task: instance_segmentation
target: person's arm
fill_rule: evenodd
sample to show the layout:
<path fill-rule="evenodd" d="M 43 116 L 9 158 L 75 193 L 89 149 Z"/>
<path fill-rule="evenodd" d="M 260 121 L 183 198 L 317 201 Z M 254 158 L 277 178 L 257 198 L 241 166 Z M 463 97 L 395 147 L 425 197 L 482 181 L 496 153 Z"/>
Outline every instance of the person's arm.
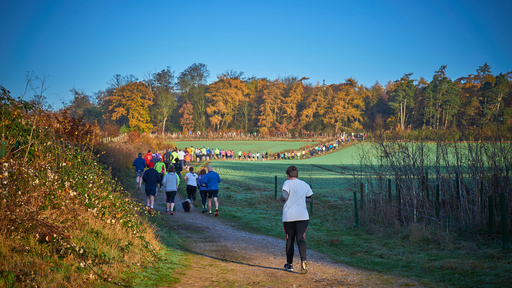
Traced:
<path fill-rule="evenodd" d="M 306 196 L 306 202 L 308 203 L 312 202 L 312 195 L 310 196 Z"/>
<path fill-rule="evenodd" d="M 166 175 L 165 175 L 162 180 L 162 184 L 164 187 L 167 186 L 167 179 Z"/>
<path fill-rule="evenodd" d="M 289 196 L 289 195 L 288 191 L 284 190 L 282 190 L 282 195 L 280 199 L 281 202 L 286 202 Z"/>

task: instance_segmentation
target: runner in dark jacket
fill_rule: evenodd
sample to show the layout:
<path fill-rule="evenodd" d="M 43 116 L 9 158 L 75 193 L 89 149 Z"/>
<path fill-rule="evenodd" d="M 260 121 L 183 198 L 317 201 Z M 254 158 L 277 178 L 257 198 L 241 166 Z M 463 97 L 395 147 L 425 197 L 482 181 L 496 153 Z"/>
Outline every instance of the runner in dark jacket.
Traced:
<path fill-rule="evenodd" d="M 149 213 L 150 212 L 152 208 L 153 210 L 154 204 L 154 198 L 157 194 L 157 185 L 161 180 L 160 172 L 159 174 L 154 168 L 154 163 L 150 161 L 149 165 L 149 169 L 146 170 L 143 175 L 143 180 L 145 183 L 145 190 L 147 198 L 147 203 Z"/>

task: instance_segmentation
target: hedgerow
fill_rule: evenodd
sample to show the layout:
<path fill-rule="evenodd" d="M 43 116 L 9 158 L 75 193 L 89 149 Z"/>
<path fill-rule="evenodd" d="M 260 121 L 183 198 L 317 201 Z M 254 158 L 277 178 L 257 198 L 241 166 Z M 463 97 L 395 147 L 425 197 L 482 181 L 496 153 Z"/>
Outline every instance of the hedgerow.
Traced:
<path fill-rule="evenodd" d="M 149 265 L 154 261 L 160 249 L 152 227 L 141 216 L 145 211 L 144 206 L 130 199 L 128 195 L 112 177 L 109 171 L 99 164 L 93 148 L 98 139 L 97 127 L 68 116 L 66 111 L 52 113 L 39 109 L 27 102 L 11 98 L 8 91 L 0 86 L 2 122 L 0 193 L 0 286 L 83 286 L 87 285 L 118 286 L 129 286 L 133 280 L 123 276 Z"/>

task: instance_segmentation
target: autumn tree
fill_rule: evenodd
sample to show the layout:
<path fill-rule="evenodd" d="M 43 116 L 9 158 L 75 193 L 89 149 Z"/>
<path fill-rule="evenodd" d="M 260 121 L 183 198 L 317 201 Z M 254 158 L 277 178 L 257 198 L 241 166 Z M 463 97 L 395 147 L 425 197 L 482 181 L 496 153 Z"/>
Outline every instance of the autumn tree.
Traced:
<path fill-rule="evenodd" d="M 283 99 L 283 94 L 286 87 L 283 82 L 278 79 L 274 81 L 268 81 L 260 80 L 267 85 L 261 85 L 261 90 L 260 95 L 262 102 L 259 108 L 259 120 L 258 124 L 260 129 L 260 132 L 264 134 L 270 132 L 270 130 L 274 125 L 275 122 L 279 121 L 279 116 L 281 112 L 281 108 Z"/>
<path fill-rule="evenodd" d="M 91 97 L 83 92 L 74 88 L 70 90 L 70 91 L 74 97 L 70 104 L 67 107 L 68 114 L 73 117 L 79 118 L 84 116 L 86 110 L 92 107 L 94 105 L 91 101 Z"/>
<path fill-rule="evenodd" d="M 299 126 L 302 127 L 308 126 L 311 130 L 315 131 L 319 131 L 323 128 L 319 125 L 321 125 L 326 106 L 328 103 L 327 99 L 332 97 L 333 92 L 331 87 L 317 84 L 316 86 L 311 89 L 311 94 L 304 98 L 303 109 L 300 113 L 300 122 Z"/>
<path fill-rule="evenodd" d="M 218 76 L 218 80 L 210 85 L 208 89 L 208 93 L 206 95 L 209 105 L 206 110 L 211 120 L 217 132 L 223 125 L 225 129 L 233 120 L 240 104 L 240 103 L 244 101 L 248 92 L 245 82 L 236 77 L 232 78 L 228 78 L 229 74 L 223 74 Z"/>
<path fill-rule="evenodd" d="M 181 116 L 180 121 L 180 125 L 181 123 L 183 133 L 185 134 L 190 131 L 193 131 L 194 127 L 193 112 L 193 106 L 187 99 L 179 111 L 179 113 Z"/>
<path fill-rule="evenodd" d="M 206 98 L 207 80 L 210 75 L 206 65 L 201 63 L 194 63 L 180 74 L 177 84 L 181 92 L 179 105 L 181 105 L 187 100 L 191 103 L 194 108 L 194 123 L 196 129 L 202 131 L 206 130 L 207 125 L 206 120 L 206 114 L 207 116 L 206 107 L 207 107 Z"/>
<path fill-rule="evenodd" d="M 154 104 L 152 107 L 152 119 L 154 122 L 162 125 L 162 135 L 165 131 L 166 122 L 169 118 L 176 107 L 177 103 L 175 95 L 174 82 L 174 73 L 170 70 L 170 66 L 161 71 L 154 74 L 153 75 L 151 83 L 152 83 L 152 89 L 155 96 Z"/>
<path fill-rule="evenodd" d="M 152 130 L 153 126 L 150 121 L 149 107 L 153 104 L 153 100 L 154 96 L 151 90 L 146 85 L 141 82 L 133 82 L 135 83 L 130 83 L 115 89 L 110 99 L 112 104 L 109 108 L 109 117 L 114 120 L 118 119 L 122 117 L 126 117 L 128 121 L 128 125 L 131 130 L 142 132 L 149 132 Z"/>
<path fill-rule="evenodd" d="M 283 106 L 282 116 L 281 122 L 277 122 L 278 130 L 284 133 L 292 130 L 296 132 L 300 131 L 298 109 L 299 109 L 299 103 L 303 100 L 304 94 L 304 86 L 303 81 L 310 78 L 304 77 L 297 80 L 297 78 L 289 79 L 291 80 L 289 84 L 290 88 L 287 93 L 284 94 L 282 108 Z"/>
<path fill-rule="evenodd" d="M 345 84 L 341 85 L 341 89 L 336 93 L 333 93 L 331 97 L 326 100 L 333 105 L 328 105 L 327 111 L 323 119 L 325 124 L 333 126 L 336 133 L 342 128 L 359 127 L 363 119 L 362 114 L 364 107 L 364 87 L 358 85 L 354 79 L 349 79 Z"/>

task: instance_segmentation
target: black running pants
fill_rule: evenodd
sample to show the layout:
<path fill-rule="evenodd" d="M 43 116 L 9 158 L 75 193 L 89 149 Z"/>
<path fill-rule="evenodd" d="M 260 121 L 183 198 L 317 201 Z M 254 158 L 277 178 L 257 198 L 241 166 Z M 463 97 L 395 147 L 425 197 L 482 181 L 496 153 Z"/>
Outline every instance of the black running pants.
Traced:
<path fill-rule="evenodd" d="M 286 249 L 287 263 L 293 264 L 294 248 L 294 243 L 296 239 L 299 250 L 301 261 L 307 261 L 306 250 L 306 245 L 305 238 L 309 222 L 309 220 L 301 220 L 303 221 L 283 222 L 284 229 L 286 236 Z"/>

